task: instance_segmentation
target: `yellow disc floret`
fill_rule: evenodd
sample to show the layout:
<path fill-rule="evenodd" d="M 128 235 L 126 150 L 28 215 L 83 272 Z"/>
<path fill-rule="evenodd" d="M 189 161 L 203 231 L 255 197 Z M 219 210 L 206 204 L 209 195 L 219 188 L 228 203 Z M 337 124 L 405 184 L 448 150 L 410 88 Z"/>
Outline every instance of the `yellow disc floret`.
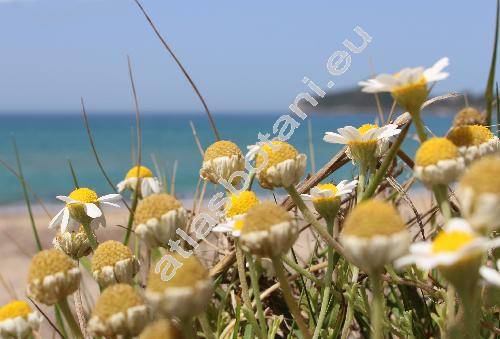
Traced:
<path fill-rule="evenodd" d="M 156 339 L 160 338 L 165 339 L 179 339 L 183 338 L 182 333 L 169 321 L 165 319 L 161 319 L 154 322 L 147 326 L 140 335 L 138 339 Z"/>
<path fill-rule="evenodd" d="M 163 215 L 172 210 L 176 210 L 182 206 L 180 202 L 172 196 L 163 192 L 162 194 L 154 194 L 149 196 L 145 198 L 139 202 L 136 210 L 134 216 L 134 220 L 136 225 L 145 223 L 151 219 L 156 219 L 160 220 Z"/>
<path fill-rule="evenodd" d="M 346 235 L 366 238 L 370 238 L 378 235 L 383 236 L 388 236 L 405 230 L 405 225 L 403 220 L 396 210 L 391 204 L 378 200 L 372 199 L 359 204 L 354 208 L 345 221 L 342 233 Z"/>
<path fill-rule="evenodd" d="M 285 222 L 291 222 L 292 218 L 288 212 L 282 207 L 271 202 L 263 202 L 252 207 L 247 213 L 244 220 L 243 227 L 241 230 L 242 234 L 249 233 L 257 231 L 268 230 L 273 226 Z"/>
<path fill-rule="evenodd" d="M 127 314 L 128 309 L 136 306 L 140 306 L 145 304 L 142 298 L 136 290 L 132 286 L 125 284 L 115 284 L 105 289 L 99 298 L 91 314 L 98 317 L 103 320 L 107 320 L 111 316 L 118 313 L 123 313 Z"/>
<path fill-rule="evenodd" d="M 461 179 L 460 184 L 461 187 L 469 187 L 477 194 L 493 194 L 500 195 L 500 157 L 498 156 L 490 155 L 482 158 L 473 163 Z"/>
<path fill-rule="evenodd" d="M 445 138 L 439 138 L 435 137 L 437 138 L 432 138 L 422 143 L 417 151 L 415 164 L 419 166 L 425 166 L 434 165 L 443 160 L 454 159 L 459 157 L 459 152 L 457 147 L 449 140 Z"/>
<path fill-rule="evenodd" d="M 92 271 L 97 271 L 101 270 L 104 266 L 110 266 L 112 267 L 119 261 L 133 258 L 132 257 L 132 253 L 129 247 L 124 245 L 120 242 L 113 240 L 109 240 L 99 245 L 96 250 L 92 258 Z"/>
<path fill-rule="evenodd" d="M 53 249 L 49 250 L 44 250 L 37 253 L 32 259 L 28 275 L 28 281 L 32 282 L 35 280 L 43 280 L 47 276 L 53 275 L 57 273 L 61 272 L 65 273 L 71 269 L 76 267 L 76 265 L 67 255 L 60 251 Z"/>
<path fill-rule="evenodd" d="M 237 145 L 230 141 L 222 140 L 214 143 L 207 148 L 204 154 L 204 162 L 212 160 L 217 158 L 224 157 L 230 157 L 236 155 L 242 156 L 241 151 Z"/>
<path fill-rule="evenodd" d="M 24 301 L 15 300 L 5 305 L 0 308 L 0 322 L 9 319 L 13 319 L 19 317 L 23 317 L 25 320 L 32 311 L 29 305 Z"/>
<path fill-rule="evenodd" d="M 313 197 L 313 202 L 320 202 L 326 200 L 331 200 L 336 198 L 335 195 L 338 191 L 337 186 L 331 183 L 328 183 L 324 184 L 318 184 L 316 187 L 321 190 L 327 190 L 331 191 L 331 196 L 329 197 Z"/>
<path fill-rule="evenodd" d="M 368 124 L 370 123 L 366 124 L 365 124 L 359 127 L 358 130 L 362 136 L 363 135 L 365 134 L 369 131 L 373 129 L 378 128 L 378 125 L 374 124 Z"/>
<path fill-rule="evenodd" d="M 453 231 L 449 232 L 442 232 L 437 235 L 432 244 L 432 251 L 435 253 L 450 252 L 454 252 L 458 250 L 469 243 L 474 239 L 473 235 L 467 232 L 459 231 Z"/>
<path fill-rule="evenodd" d="M 148 168 L 144 166 L 140 166 L 138 170 L 138 166 L 135 166 L 127 172 L 125 179 L 136 178 L 144 178 L 153 177 L 153 175 L 152 171 Z"/>
<path fill-rule="evenodd" d="M 487 127 L 480 125 L 470 125 L 464 126 L 455 127 L 448 133 L 447 138 L 453 142 L 457 147 L 466 146 L 477 146 L 487 142 L 495 136 L 492 133 Z"/>
<path fill-rule="evenodd" d="M 70 193 L 69 198 L 73 199 L 82 203 L 96 203 L 98 198 L 98 196 L 96 192 L 88 188 L 78 188 Z"/>
<path fill-rule="evenodd" d="M 256 159 L 256 165 L 258 168 L 262 168 L 260 174 L 264 174 L 269 168 L 287 160 L 294 159 L 298 156 L 298 152 L 293 146 L 288 143 L 281 141 L 272 141 L 271 143 L 267 143 L 263 145 L 260 152 L 258 152 Z M 264 152 L 267 155 L 263 155 Z"/>
<path fill-rule="evenodd" d="M 155 272 L 155 266 L 154 264 L 148 276 L 147 285 L 147 290 L 154 292 L 162 292 L 169 288 L 178 287 L 194 287 L 199 282 L 209 278 L 209 272 L 203 265 L 196 256 L 192 255 L 187 258 L 182 257 L 181 255 L 176 252 L 174 253 L 168 253 L 182 265 L 177 270 L 171 279 L 167 281 L 162 280 L 161 274 Z"/>
<path fill-rule="evenodd" d="M 232 194 L 229 201 L 226 206 L 227 211 L 226 212 L 226 217 L 230 218 L 236 215 L 244 214 L 253 206 L 259 203 L 259 200 L 254 192 L 250 191 L 243 191 L 237 194 Z"/>
<path fill-rule="evenodd" d="M 485 120 L 485 116 L 479 112 L 479 111 L 474 108 L 470 107 L 466 107 L 461 110 L 455 115 L 453 123 L 453 126 L 478 125 L 484 125 Z"/>
<path fill-rule="evenodd" d="M 411 113 L 419 111 L 422 105 L 426 99 L 428 95 L 427 80 L 422 76 L 418 81 L 401 86 L 392 90 L 391 94 L 400 105 L 404 108 Z"/>

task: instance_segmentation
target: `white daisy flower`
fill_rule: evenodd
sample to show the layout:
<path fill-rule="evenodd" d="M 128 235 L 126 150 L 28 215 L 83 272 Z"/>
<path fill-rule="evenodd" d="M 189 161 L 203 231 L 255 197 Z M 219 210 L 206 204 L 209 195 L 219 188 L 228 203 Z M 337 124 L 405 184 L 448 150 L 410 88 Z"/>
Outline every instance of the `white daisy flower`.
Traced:
<path fill-rule="evenodd" d="M 337 130 L 338 133 L 330 132 L 326 132 L 323 139 L 325 142 L 341 144 L 349 146 L 347 154 L 354 162 L 367 164 L 369 162 L 375 157 L 379 157 L 383 155 L 387 149 L 391 138 L 399 134 L 401 131 L 396 124 L 390 124 L 380 127 L 374 124 L 365 124 L 357 128 L 350 126 L 346 126 Z"/>
<path fill-rule="evenodd" d="M 442 232 L 436 236 L 434 240 L 415 243 L 410 246 L 410 254 L 401 258 L 396 261 L 396 266 L 400 267 L 415 263 L 420 269 L 429 270 L 438 267 L 450 267 L 464 262 L 462 261 L 475 257 L 488 250 L 500 246 L 500 238 L 490 239 L 477 235 L 473 230 L 471 226 L 465 219 L 459 218 L 452 218 L 445 226 Z"/>
<path fill-rule="evenodd" d="M 220 223 L 214 227 L 212 229 L 213 232 L 220 233 L 231 233 L 232 236 L 236 238 L 240 236 L 241 234 L 241 230 L 243 226 L 244 220 L 245 215 L 238 215 L 236 216 L 228 219 L 224 222 Z"/>
<path fill-rule="evenodd" d="M 344 180 L 335 185 L 331 183 L 323 184 L 319 184 L 310 189 L 310 194 L 300 194 L 304 200 L 318 201 L 324 199 L 337 198 L 341 198 L 352 193 L 356 186 L 357 186 L 358 180 L 348 181 L 349 180 Z"/>
<path fill-rule="evenodd" d="M 235 143 L 226 140 L 222 140 L 214 143 L 208 147 L 204 153 L 204 157 L 201 169 L 200 170 L 200 177 L 205 180 L 207 180 L 215 184 L 219 184 L 223 180 L 228 181 L 232 179 L 233 173 L 244 170 L 245 166 L 245 160 L 241 151 Z"/>
<path fill-rule="evenodd" d="M 140 179 L 140 184 L 139 189 L 140 193 L 143 198 L 155 193 L 160 193 L 161 189 L 161 183 L 159 179 L 153 175 L 152 171 L 148 168 L 144 166 L 138 167 L 136 166 L 129 170 L 125 177 L 125 179 L 117 184 L 117 188 L 120 193 L 126 189 L 135 190 L 137 184 L 137 180 Z"/>
<path fill-rule="evenodd" d="M 487 284 L 496 286 L 500 287 L 500 273 L 499 271 L 492 268 L 486 266 L 482 266 L 479 271 L 481 276 Z M 498 260 L 496 264 L 498 270 L 499 268 L 500 270 L 500 260 Z"/>
<path fill-rule="evenodd" d="M 359 85 L 363 87 L 361 91 L 369 93 L 388 92 L 393 92 L 412 85 L 426 84 L 445 79 L 450 75 L 442 70 L 449 65 L 449 59 L 445 57 L 438 60 L 432 67 L 425 69 L 423 67 L 409 68 L 405 68 L 395 74 L 381 74 L 372 79 L 359 82 Z"/>
<path fill-rule="evenodd" d="M 38 330 L 43 319 L 42 315 L 37 311 L 33 311 L 29 305 L 24 301 L 15 300 L 1 307 L 0 308 L 0 338 L 27 338 L 32 337 L 33 331 L 38 331 Z"/>
<path fill-rule="evenodd" d="M 110 194 L 100 197 L 92 190 L 88 188 L 79 188 L 71 192 L 69 196 L 57 196 L 56 198 L 66 203 L 66 205 L 51 221 L 48 228 L 51 229 L 60 226 L 60 232 L 63 233 L 67 231 L 78 231 L 79 225 L 82 224 L 89 224 L 92 229 L 96 229 L 99 225 L 106 226 L 106 222 L 104 216 L 100 207 L 103 205 L 115 207 L 120 207 L 118 204 L 114 203 L 122 198 L 119 194 Z"/>

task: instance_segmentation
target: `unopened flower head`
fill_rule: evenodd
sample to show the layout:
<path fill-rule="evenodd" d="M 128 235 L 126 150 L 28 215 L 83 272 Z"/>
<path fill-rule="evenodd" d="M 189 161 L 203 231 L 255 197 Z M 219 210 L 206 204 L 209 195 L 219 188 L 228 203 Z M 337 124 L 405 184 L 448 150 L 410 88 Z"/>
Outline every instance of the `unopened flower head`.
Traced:
<path fill-rule="evenodd" d="M 146 243 L 148 247 L 152 248 L 160 246 L 167 246 L 169 240 L 175 237 L 177 228 L 184 230 L 186 226 L 187 213 L 180 202 L 174 197 L 165 193 L 160 194 L 154 194 L 145 198 L 138 203 L 134 216 L 135 230 L 136 234 Z"/>
<path fill-rule="evenodd" d="M 337 130 L 338 133 L 330 132 L 326 132 L 323 140 L 329 143 L 336 143 L 345 145 L 348 147 L 347 154 L 355 163 L 367 166 L 385 153 L 388 147 L 390 139 L 398 134 L 402 131 L 394 124 L 390 124 L 380 127 L 373 124 L 365 124 L 357 128 L 350 126 L 346 126 Z"/>
<path fill-rule="evenodd" d="M 37 331 L 43 319 L 40 313 L 31 309 L 27 302 L 18 300 L 13 301 L 0 307 L 0 338 L 16 338 L 21 339 L 30 338 L 34 330 Z"/>
<path fill-rule="evenodd" d="M 32 259 L 29 270 L 28 276 L 27 295 L 37 301 L 47 305 L 51 305 L 71 294 L 78 288 L 80 280 L 80 271 L 75 262 L 64 253 L 56 249 L 39 251 Z"/>
<path fill-rule="evenodd" d="M 211 297 L 213 289 L 213 284 L 208 271 L 194 254 L 185 258 L 176 252 L 168 254 L 176 261 L 179 266 L 172 277 L 168 280 L 163 275 L 163 271 L 157 271 L 155 264 L 148 275 L 146 291 L 146 297 L 155 310 L 167 317 L 178 317 L 195 316 L 204 311 Z"/>
<path fill-rule="evenodd" d="M 480 159 L 473 163 L 460 180 L 456 193 L 461 207 L 462 214 L 471 224 L 477 231 L 488 233 L 499 228 L 500 224 L 500 156 L 496 155 L 491 155 Z"/>
<path fill-rule="evenodd" d="M 88 328 L 91 333 L 96 336 L 115 337 L 121 336 L 128 337 L 136 336 L 143 330 L 149 319 L 149 311 L 142 297 L 132 286 L 125 284 L 115 284 L 105 289 L 97 301 L 88 324 Z"/>
<path fill-rule="evenodd" d="M 333 183 L 319 184 L 310 189 L 310 194 L 302 194 L 301 196 L 306 200 L 311 200 L 317 212 L 326 219 L 335 217 L 340 207 L 341 199 L 346 196 L 352 193 L 356 186 L 358 181 L 356 180 L 350 181 L 344 180 L 335 185 Z"/>
<path fill-rule="evenodd" d="M 372 79 L 359 82 L 363 92 L 371 93 L 390 92 L 394 98 L 403 108 L 411 113 L 419 112 L 422 105 L 425 101 L 429 93 L 429 84 L 447 78 L 449 74 L 442 70 L 449 65 L 449 59 L 445 57 L 437 61 L 432 67 L 425 69 L 423 67 L 409 68 L 405 68 L 395 74 L 381 74 Z"/>
<path fill-rule="evenodd" d="M 299 154 L 295 147 L 288 143 L 281 141 L 270 141 L 272 142 L 262 144 L 258 146 L 253 145 L 250 151 L 256 153 L 256 166 L 259 170 L 258 177 L 260 185 L 264 188 L 269 189 L 273 189 L 277 187 L 282 187 L 286 188 L 297 184 L 305 173 L 306 165 L 306 154 Z"/>
<path fill-rule="evenodd" d="M 172 322 L 166 319 L 160 319 L 148 325 L 140 334 L 139 339 L 156 339 L 160 338 L 165 339 L 182 339 L 183 337 L 182 333 L 179 330 Z"/>
<path fill-rule="evenodd" d="M 347 217 L 340 238 L 340 240 L 354 264 L 369 273 L 377 273 L 381 271 L 385 265 L 389 264 L 396 259 L 407 252 L 411 240 L 409 232 L 407 231 L 403 220 L 396 210 L 391 204 L 381 201 L 372 199 L 358 204 Z"/>
<path fill-rule="evenodd" d="M 159 179 L 153 175 L 153 172 L 148 168 L 144 166 L 135 166 L 127 172 L 125 178 L 121 182 L 117 184 L 118 191 L 121 192 L 127 189 L 131 190 L 135 190 L 137 185 L 137 180 L 140 180 L 139 190 L 141 197 L 145 197 L 155 193 L 160 193 L 161 189 L 161 183 Z"/>
<path fill-rule="evenodd" d="M 222 140 L 216 142 L 208 147 L 205 152 L 202 167 L 200 170 L 200 177 L 215 184 L 219 184 L 221 180 L 230 181 L 232 174 L 238 171 L 243 171 L 245 167 L 245 160 L 241 151 L 237 145 L 230 141 Z"/>
<path fill-rule="evenodd" d="M 81 224 L 78 231 L 67 231 L 63 233 L 57 233 L 52 242 L 55 249 L 62 251 L 75 260 L 90 254 L 92 250 L 89 240 Z"/>
<path fill-rule="evenodd" d="M 226 219 L 224 222 L 220 223 L 211 230 L 214 232 L 231 232 L 233 237 L 239 237 L 242 225 L 243 225 L 243 219 L 249 209 L 255 205 L 259 203 L 259 199 L 255 193 L 251 191 L 243 191 L 236 194 L 232 194 L 229 196 L 229 200 L 226 206 Z"/>
<path fill-rule="evenodd" d="M 120 207 L 115 202 L 121 199 L 120 194 L 111 194 L 100 197 L 99 198 L 96 192 L 88 188 L 78 188 L 73 191 L 67 196 L 57 196 L 57 199 L 64 201 L 66 205 L 51 221 L 48 228 L 54 228 L 60 226 L 60 232 L 63 233 L 67 231 L 78 231 L 80 224 L 89 225 L 92 229 L 96 229 L 99 225 L 106 226 L 106 221 L 100 207 L 104 205 L 105 206 Z"/>
<path fill-rule="evenodd" d="M 108 240 L 98 246 L 92 258 L 91 264 L 93 277 L 102 287 L 117 283 L 132 283 L 133 278 L 139 270 L 139 265 L 137 259 L 132 254 L 132 252 L 129 247 L 115 240 Z"/>
<path fill-rule="evenodd" d="M 252 207 L 247 213 L 243 221 L 240 238 L 242 246 L 247 249 L 251 253 L 260 257 L 274 257 L 288 252 L 297 238 L 298 234 L 298 228 L 296 223 L 288 212 L 282 207 L 271 202 L 263 202 Z"/>
<path fill-rule="evenodd" d="M 430 187 L 437 185 L 446 185 L 456 180 L 461 175 L 465 168 L 464 161 L 459 152 L 458 148 L 448 139 L 435 137 L 429 139 L 422 143 L 417 151 L 416 155 L 414 171 L 416 177 L 426 185 Z"/>
<path fill-rule="evenodd" d="M 478 111 L 474 108 L 470 107 L 466 107 L 459 111 L 455 116 L 453 122 L 453 127 L 472 125 L 485 125 L 485 116 Z"/>
<path fill-rule="evenodd" d="M 468 163 L 469 163 L 476 159 L 489 154 L 500 153 L 500 139 L 492 133 L 486 126 L 480 125 L 468 125 L 464 126 L 455 127 L 448 133 L 447 138 L 457 146 L 460 153 Z"/>
<path fill-rule="evenodd" d="M 446 279 L 460 289 L 470 288 L 476 284 L 479 278 L 479 269 L 482 259 L 483 254 L 489 249 L 500 246 L 500 238 L 496 238 L 492 240 L 480 236 L 474 232 L 470 224 L 465 219 L 455 218 L 447 222 L 442 231 L 431 241 L 426 241 L 412 244 L 410 247 L 410 254 L 399 259 L 396 263 L 397 266 L 403 266 L 411 264 L 416 264 L 420 269 L 427 270 L 437 267 Z"/>

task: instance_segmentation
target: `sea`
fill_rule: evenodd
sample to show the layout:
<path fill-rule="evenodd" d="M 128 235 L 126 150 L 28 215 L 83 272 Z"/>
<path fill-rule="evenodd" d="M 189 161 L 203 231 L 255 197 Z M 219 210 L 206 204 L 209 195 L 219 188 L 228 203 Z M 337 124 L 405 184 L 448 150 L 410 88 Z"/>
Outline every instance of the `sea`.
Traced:
<path fill-rule="evenodd" d="M 23 174 L 33 191 L 49 204 L 55 202 L 55 195 L 67 195 L 75 188 L 67 160 L 72 162 L 80 187 L 88 187 L 103 195 L 113 192 L 98 167 L 90 145 L 81 114 L 68 112 L 64 114 L 30 113 L 0 115 L 0 159 L 18 171 L 12 141 L 14 137 L 18 147 Z M 141 114 L 142 148 L 142 163 L 153 169 L 152 156 L 156 159 L 159 166 L 166 176 L 170 186 L 175 166 L 175 196 L 187 199 L 194 196 L 199 176 L 199 170 L 202 160 L 189 122 L 193 123 L 203 149 L 215 141 L 206 115 L 199 113 L 163 113 L 155 112 Z M 89 115 L 90 126 L 97 150 L 105 170 L 114 184 L 120 181 L 133 165 L 133 158 L 137 150 L 135 132 L 135 116 L 131 113 L 103 113 Z M 304 121 L 297 119 L 300 123 L 289 141 L 300 151 L 310 156 L 309 135 L 311 135 L 317 169 L 327 162 L 342 146 L 325 143 L 322 139 L 325 133 L 347 125 L 357 126 L 375 121 L 375 114 L 354 113 L 336 114 L 310 114 Z M 269 133 L 273 136 L 273 125 L 281 114 L 276 112 L 260 113 L 247 113 L 214 114 L 215 121 L 222 138 L 237 143 L 244 152 L 247 145 L 256 144 L 258 133 Z M 23 201 L 23 192 L 18 180 L 4 166 L 0 166 L 0 205 L 16 205 Z M 430 114 L 423 117 L 426 124 L 435 135 L 443 135 L 448 130 L 453 116 Z M 352 178 L 355 174 L 352 166 L 346 166 L 332 176 L 335 181 Z M 407 153 L 413 156 L 419 143 L 410 136 L 403 146 Z M 209 185 L 207 195 L 218 188 Z"/>

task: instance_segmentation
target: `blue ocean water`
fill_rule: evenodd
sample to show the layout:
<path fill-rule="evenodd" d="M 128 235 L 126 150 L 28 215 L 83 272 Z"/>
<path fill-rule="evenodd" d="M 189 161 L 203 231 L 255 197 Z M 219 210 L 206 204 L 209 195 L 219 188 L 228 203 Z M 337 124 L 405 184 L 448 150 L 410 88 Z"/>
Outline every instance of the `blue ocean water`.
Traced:
<path fill-rule="evenodd" d="M 15 159 L 10 136 L 15 136 L 20 151 L 25 177 L 35 192 L 49 202 L 53 202 L 56 195 L 67 195 L 74 187 L 67 162 L 70 158 L 76 171 L 80 186 L 92 187 L 100 194 L 106 194 L 111 192 L 97 166 L 93 156 L 80 114 L 55 114 L 30 114 L 0 115 L 0 158 L 15 166 Z M 191 197 L 195 192 L 201 159 L 188 121 L 193 121 L 203 146 L 206 147 L 213 142 L 213 135 L 206 117 L 202 114 L 155 114 L 142 114 L 143 156 L 143 164 L 152 167 L 150 155 L 154 154 L 169 176 L 172 172 L 174 161 L 178 160 L 178 169 L 176 179 L 176 194 L 181 198 Z M 116 184 L 132 166 L 131 147 L 134 118 L 133 114 L 90 114 L 89 118 L 95 142 L 103 164 L 112 181 Z M 258 132 L 273 134 L 272 127 L 280 113 L 256 114 L 244 113 L 238 114 L 215 115 L 216 123 L 223 139 L 229 139 L 236 142 L 244 152 L 247 145 L 256 143 Z M 348 125 L 356 126 L 373 121 L 375 115 L 363 114 L 336 114 L 334 115 L 310 115 L 307 119 L 311 120 L 317 168 L 321 167 L 334 154 L 340 149 L 339 145 L 328 144 L 322 141 L 324 133 Z M 0 166 L 0 204 L 16 203 L 22 200 L 22 191 L 16 178 L 4 168 Z M 436 135 L 442 135 L 448 128 L 452 118 L 448 116 L 429 115 L 424 117 L 426 123 Z M 308 124 L 304 120 L 295 131 L 290 141 L 302 152 L 309 154 L 307 139 L 308 135 Z M 336 180 L 352 177 L 352 169 L 348 166 L 335 176 Z M 410 139 L 403 145 L 406 151 L 413 155 L 418 144 Z"/>

